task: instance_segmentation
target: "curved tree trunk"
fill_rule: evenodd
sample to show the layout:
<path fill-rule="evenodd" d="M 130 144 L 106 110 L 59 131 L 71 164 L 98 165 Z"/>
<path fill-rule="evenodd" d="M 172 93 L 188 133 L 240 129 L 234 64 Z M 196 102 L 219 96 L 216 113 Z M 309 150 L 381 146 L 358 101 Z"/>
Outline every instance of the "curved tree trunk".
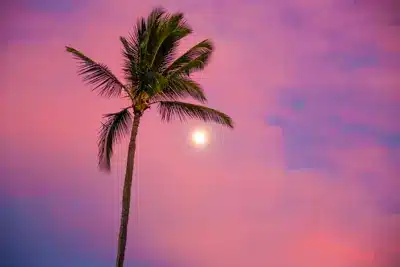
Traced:
<path fill-rule="evenodd" d="M 131 134 L 128 151 L 126 170 L 125 178 L 124 183 L 122 201 L 122 209 L 120 223 L 120 228 L 118 242 L 118 248 L 116 262 L 116 267 L 123 267 L 124 262 L 126 245 L 127 241 L 127 232 L 128 228 L 129 214 L 131 198 L 131 190 L 133 177 L 134 161 L 136 146 L 136 139 L 141 116 L 141 114 L 135 114 L 134 117 Z"/>

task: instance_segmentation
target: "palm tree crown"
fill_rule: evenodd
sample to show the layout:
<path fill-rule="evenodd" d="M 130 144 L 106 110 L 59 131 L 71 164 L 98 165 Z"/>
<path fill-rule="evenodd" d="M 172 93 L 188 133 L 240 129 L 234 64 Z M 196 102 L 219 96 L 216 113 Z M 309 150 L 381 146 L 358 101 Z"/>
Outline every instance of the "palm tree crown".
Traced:
<path fill-rule="evenodd" d="M 133 32 L 127 37 L 119 37 L 122 44 L 124 84 L 115 76 L 106 65 L 96 62 L 72 47 L 66 47 L 67 52 L 72 53 L 78 62 L 78 74 L 83 77 L 83 81 L 92 86 L 100 95 L 110 97 L 127 97 L 132 101 L 132 105 L 115 113 L 106 114 L 99 135 L 98 146 L 99 167 L 104 170 L 110 170 L 110 162 L 113 152 L 113 145 L 128 133 L 133 118 L 132 114 L 140 116 L 153 105 L 157 105 L 162 120 L 169 121 L 175 118 L 182 120 L 189 118 L 194 118 L 206 121 L 212 121 L 233 128 L 232 119 L 227 115 L 219 111 L 204 106 L 180 102 L 179 100 L 189 97 L 203 104 L 208 101 L 201 86 L 190 77 L 192 73 L 202 70 L 208 63 L 214 47 L 210 40 L 205 40 L 197 44 L 181 55 L 176 57 L 177 49 L 181 40 L 192 33 L 192 28 L 186 22 L 182 13 L 169 14 L 162 8 L 155 8 L 146 19 L 142 17 L 138 20 Z"/>

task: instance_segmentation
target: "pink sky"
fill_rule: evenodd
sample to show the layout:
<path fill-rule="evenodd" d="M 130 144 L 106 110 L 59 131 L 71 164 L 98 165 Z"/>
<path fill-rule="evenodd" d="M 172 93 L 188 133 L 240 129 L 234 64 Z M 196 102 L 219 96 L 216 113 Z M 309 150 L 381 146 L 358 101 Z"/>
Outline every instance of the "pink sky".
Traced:
<path fill-rule="evenodd" d="M 196 77 L 206 90 L 210 106 L 223 110 L 234 118 L 237 128 L 233 131 L 209 124 L 213 135 L 210 147 L 200 152 L 193 149 L 185 142 L 192 129 L 203 124 L 199 122 L 163 124 L 154 110 L 145 116 L 139 135 L 134 205 L 129 233 L 127 266 L 148 267 L 389 267 L 400 266 L 400 199 L 399 195 L 400 127 L 398 120 L 400 97 L 400 18 L 396 1 L 340 0 L 164 1 L 159 2 L 94 0 L 74 1 L 19 0 L 7 5 L 0 14 L 3 19 L 0 56 L 4 60 L 1 69 L 0 110 L 2 125 L 0 132 L 1 217 L 9 228 L 3 248 L 9 250 L 3 266 L 17 267 L 112 266 L 115 254 L 122 180 L 126 150 L 123 145 L 116 149 L 113 172 L 109 176 L 98 171 L 96 137 L 102 114 L 115 111 L 126 104 L 122 100 L 100 98 L 83 84 L 76 74 L 76 64 L 63 48 L 67 44 L 106 64 L 118 75 L 121 62 L 119 36 L 126 35 L 139 16 L 146 16 L 153 6 L 162 5 L 170 11 L 183 11 L 195 32 L 181 47 L 186 48 L 202 39 L 211 38 L 216 43 L 216 51 L 208 68 Z"/>

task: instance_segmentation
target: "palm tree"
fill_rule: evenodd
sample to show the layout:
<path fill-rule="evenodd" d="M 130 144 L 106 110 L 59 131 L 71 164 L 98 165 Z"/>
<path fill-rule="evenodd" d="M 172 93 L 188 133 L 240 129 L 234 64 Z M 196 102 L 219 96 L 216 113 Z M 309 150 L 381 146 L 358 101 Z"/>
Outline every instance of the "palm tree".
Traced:
<path fill-rule="evenodd" d="M 125 77 L 125 83 L 121 82 L 110 70 L 106 65 L 96 62 L 79 51 L 71 47 L 66 47 L 66 51 L 72 54 L 78 62 L 78 75 L 82 76 L 84 81 L 101 95 L 109 97 L 126 97 L 131 101 L 129 106 L 115 113 L 106 114 L 99 133 L 98 144 L 98 154 L 99 166 L 101 170 L 110 171 L 114 144 L 119 141 L 131 131 L 127 159 L 122 201 L 122 209 L 116 263 L 116 267 L 122 267 L 124 262 L 129 214 L 136 142 L 140 121 L 145 111 L 156 104 L 162 121 L 169 121 L 175 118 L 183 121 L 189 118 L 199 119 L 207 122 L 211 121 L 233 129 L 232 119 L 227 115 L 214 109 L 200 105 L 180 102 L 182 98 L 190 97 L 204 104 L 207 100 L 204 92 L 201 86 L 191 78 L 191 74 L 204 68 L 209 61 L 214 46 L 210 40 L 205 40 L 197 44 L 177 58 L 176 55 L 180 40 L 192 33 L 192 28 L 185 22 L 183 13 L 168 14 L 163 8 L 154 8 L 147 18 L 139 18 L 133 32 L 127 37 L 120 37 L 124 62 L 122 69 Z"/>

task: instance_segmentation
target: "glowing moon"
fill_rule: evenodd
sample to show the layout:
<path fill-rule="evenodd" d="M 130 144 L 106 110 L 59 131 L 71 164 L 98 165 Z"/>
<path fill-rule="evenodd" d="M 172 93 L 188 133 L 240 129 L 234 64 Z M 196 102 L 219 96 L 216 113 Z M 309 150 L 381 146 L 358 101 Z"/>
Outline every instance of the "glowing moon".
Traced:
<path fill-rule="evenodd" d="M 192 137 L 192 142 L 197 146 L 204 146 L 207 142 L 207 135 L 205 131 L 201 130 L 197 130 L 193 132 Z"/>

